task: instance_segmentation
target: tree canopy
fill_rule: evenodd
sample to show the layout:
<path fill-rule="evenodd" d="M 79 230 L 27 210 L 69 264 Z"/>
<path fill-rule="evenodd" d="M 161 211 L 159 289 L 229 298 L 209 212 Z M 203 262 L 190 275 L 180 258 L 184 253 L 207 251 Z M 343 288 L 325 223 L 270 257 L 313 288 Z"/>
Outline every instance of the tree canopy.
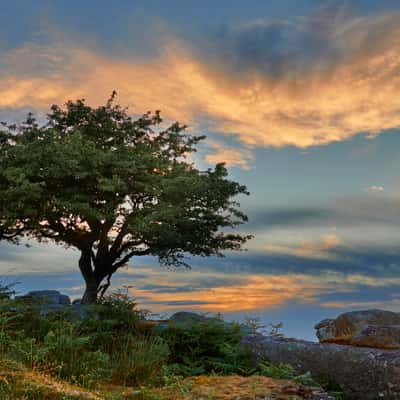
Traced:
<path fill-rule="evenodd" d="M 1 212 L 0 217 L 0 240 L 5 240 L 14 243 L 18 243 L 20 237 L 24 232 L 22 219 L 17 219 L 17 206 L 14 207 L 7 203 L 7 202 L 2 190 L 0 193 L 0 208 Z M 4 160 L 8 150 L 12 141 L 12 136 L 4 132 L 0 131 L 0 160 Z M 0 174 L 0 187 L 6 188 L 8 184 L 8 181 L 3 174 Z"/>
<path fill-rule="evenodd" d="M 111 276 L 134 256 L 147 255 L 157 256 L 162 265 L 185 265 L 185 254 L 204 256 L 219 255 L 226 249 L 239 250 L 250 236 L 227 231 L 248 220 L 233 197 L 240 194 L 248 194 L 246 187 L 228 179 L 225 164 L 217 164 L 214 168 L 200 171 L 187 157 L 204 137 L 188 135 L 183 124 L 175 123 L 164 129 L 159 112 L 149 112 L 136 119 L 128 115 L 127 109 L 115 104 L 115 92 L 105 105 L 92 109 L 84 100 L 70 101 L 63 107 L 53 105 L 44 125 L 39 125 L 31 114 L 23 124 L 14 126 L 4 125 L 0 135 L 0 235 L 11 240 L 24 234 L 42 241 L 50 240 L 63 245 L 75 247 L 81 252 L 79 267 L 87 286 L 83 299 L 86 303 L 94 302 L 109 286 Z"/>

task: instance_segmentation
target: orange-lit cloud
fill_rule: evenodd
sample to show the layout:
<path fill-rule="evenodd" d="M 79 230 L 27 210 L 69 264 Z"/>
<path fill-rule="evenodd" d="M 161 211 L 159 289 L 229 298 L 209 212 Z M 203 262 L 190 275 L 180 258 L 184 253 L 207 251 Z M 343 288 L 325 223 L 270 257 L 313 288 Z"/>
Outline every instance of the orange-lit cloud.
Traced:
<path fill-rule="evenodd" d="M 260 310 L 275 308 L 293 303 L 312 304 L 335 308 L 365 308 L 374 306 L 384 308 L 399 306 L 398 295 L 386 300 L 387 296 L 395 292 L 395 288 L 400 287 L 400 277 L 394 273 L 380 276 L 352 272 L 350 268 L 345 272 L 323 269 L 318 274 L 301 272 L 287 273 L 250 273 L 246 268 L 246 262 L 244 258 L 239 264 L 232 263 L 232 268 L 227 269 L 222 265 L 215 269 L 195 267 L 191 270 L 171 271 L 163 268 L 140 266 L 123 268 L 114 275 L 112 280 L 114 289 L 127 285 L 132 285 L 128 292 L 136 298 L 141 307 L 148 307 L 154 312 L 182 309 L 228 312 Z M 27 249 L 23 248 L 18 249 L 18 258 L 13 255 L 14 250 L 11 245 L 2 245 L 1 249 L 0 271 L 2 275 L 18 275 L 18 282 L 25 274 L 31 276 L 38 274 L 49 276 L 60 274 L 58 286 L 61 291 L 67 291 L 75 297 L 82 293 L 84 287 L 76 285 L 76 267 L 79 255 L 76 251 L 66 251 L 60 247 L 47 248 L 44 244 Z M 373 293 L 383 293 L 383 300 L 378 299 L 359 301 L 360 290 L 364 291 L 369 290 Z M 142 262 L 135 258 L 133 262 Z M 350 294 L 342 297 L 343 293 Z"/>
<path fill-rule="evenodd" d="M 209 142 L 212 148 L 212 152 L 206 155 L 205 160 L 207 163 L 214 164 L 222 162 L 226 163 L 226 165 L 233 167 L 239 167 L 245 170 L 251 170 L 250 162 L 255 159 L 250 150 L 246 148 L 237 148 L 229 147 L 219 142 L 211 141 L 213 142 Z"/>
<path fill-rule="evenodd" d="M 320 303 L 321 296 L 329 294 L 344 293 L 351 293 L 358 290 L 359 286 L 380 287 L 400 284 L 400 279 L 387 278 L 377 279 L 362 274 L 344 274 L 332 271 L 327 271 L 320 275 L 312 275 L 299 273 L 293 274 L 273 274 L 267 275 L 253 274 L 234 276 L 233 281 L 229 283 L 214 284 L 204 288 L 196 288 L 196 282 L 208 274 L 191 271 L 189 282 L 184 275 L 173 276 L 159 272 L 145 270 L 149 276 L 142 282 L 137 282 L 137 286 L 129 290 L 131 295 L 139 298 L 144 305 L 149 304 L 154 311 L 159 311 L 179 308 L 195 309 L 203 311 L 228 312 L 237 311 L 247 311 L 274 308 L 289 302 L 306 303 Z M 215 272 L 209 275 L 209 282 L 216 282 L 220 279 L 227 276 L 222 273 Z M 159 289 L 153 288 L 140 288 L 148 283 L 155 284 L 161 285 Z M 133 268 L 129 268 L 130 273 L 140 275 L 142 270 Z M 322 305 L 335 307 L 336 302 L 330 302 Z M 190 281 L 194 283 L 193 287 L 187 285 Z M 175 290 L 178 286 L 180 290 Z"/>
<path fill-rule="evenodd" d="M 131 292 L 133 296 L 139 296 L 142 298 L 150 300 L 159 304 L 161 309 L 177 308 L 175 305 L 169 307 L 168 302 L 180 302 L 179 308 L 194 308 L 199 310 L 220 312 L 241 311 L 247 311 L 275 307 L 283 304 L 290 300 L 296 300 L 304 303 L 313 302 L 323 290 L 316 282 L 311 282 L 312 278 L 301 275 L 282 275 L 270 276 L 252 275 L 242 278 L 243 281 L 239 284 L 219 286 L 205 289 L 183 292 L 169 293 L 171 292 L 158 292 L 135 289 Z M 193 305 L 192 302 L 199 303 Z"/>
<path fill-rule="evenodd" d="M 30 45 L 4 53 L 0 57 L 2 72 L 0 76 L 0 108 L 32 107 L 46 111 L 50 103 L 61 103 L 69 99 L 84 97 L 92 104 L 103 103 L 114 88 L 118 91 L 120 104 L 129 105 L 132 112 L 142 113 L 147 110 L 161 109 L 167 118 L 191 124 L 196 129 L 211 126 L 215 131 L 237 135 L 244 144 L 252 146 L 277 146 L 294 145 L 302 148 L 345 140 L 363 131 L 373 135 L 400 126 L 400 50 L 400 15 L 395 14 L 385 16 L 360 18 L 330 26 L 328 42 L 340 55 L 326 65 L 319 59 L 308 61 L 304 68 L 290 67 L 290 57 L 278 75 L 249 68 L 239 75 L 218 64 L 218 57 L 208 60 L 188 50 L 188 46 L 171 37 L 159 58 L 116 58 L 71 44 L 50 47 Z M 245 168 L 249 165 L 233 150 L 228 150 L 221 156 Z M 210 154 L 209 160 L 217 158 Z"/>

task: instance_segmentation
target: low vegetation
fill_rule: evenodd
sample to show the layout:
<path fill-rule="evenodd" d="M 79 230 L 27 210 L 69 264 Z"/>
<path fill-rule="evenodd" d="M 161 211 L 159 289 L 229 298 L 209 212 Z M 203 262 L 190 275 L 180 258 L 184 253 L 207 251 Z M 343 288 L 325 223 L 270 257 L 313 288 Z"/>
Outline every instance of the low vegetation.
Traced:
<path fill-rule="evenodd" d="M 139 322 L 144 320 L 148 313 L 136 309 L 136 304 L 123 293 L 108 295 L 95 306 L 86 306 L 85 316 L 80 318 L 75 315 L 57 313 L 42 315 L 37 305 L 20 302 L 11 299 L 12 292 L 3 287 L 0 291 L 0 399 L 120 399 L 138 398 L 147 399 L 167 399 L 177 392 L 181 394 L 189 393 L 202 380 L 218 376 L 240 376 L 245 377 L 264 376 L 280 379 L 289 379 L 304 384 L 315 384 L 308 375 L 298 377 L 289 365 L 272 365 L 268 360 L 263 360 L 256 366 L 250 355 L 238 346 L 243 334 L 240 324 L 227 324 L 218 317 L 186 323 L 170 323 L 160 329 L 143 329 Z"/>

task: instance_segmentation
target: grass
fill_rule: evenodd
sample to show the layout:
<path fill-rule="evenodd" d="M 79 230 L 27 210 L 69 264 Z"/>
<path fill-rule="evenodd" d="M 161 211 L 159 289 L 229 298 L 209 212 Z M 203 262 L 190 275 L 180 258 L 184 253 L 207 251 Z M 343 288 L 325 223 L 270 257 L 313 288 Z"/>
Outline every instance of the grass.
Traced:
<path fill-rule="evenodd" d="M 0 361 L 0 398 L 3 400 L 68 400 L 82 399 L 95 400 L 101 399 L 101 397 L 82 388 L 68 383 L 56 380 L 49 376 L 37 372 L 27 368 L 21 364 L 11 360 L 4 359 Z"/>

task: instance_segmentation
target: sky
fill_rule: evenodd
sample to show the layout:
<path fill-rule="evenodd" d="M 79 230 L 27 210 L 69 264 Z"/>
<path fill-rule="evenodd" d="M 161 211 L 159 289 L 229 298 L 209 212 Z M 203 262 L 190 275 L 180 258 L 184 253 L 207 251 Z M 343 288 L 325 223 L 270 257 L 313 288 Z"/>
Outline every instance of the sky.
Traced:
<path fill-rule="evenodd" d="M 114 289 L 125 285 L 140 304 L 158 313 L 186 310 L 223 313 L 227 319 L 259 318 L 265 324 L 283 321 L 285 334 L 310 339 L 314 338 L 313 325 L 321 319 L 354 309 L 383 308 L 400 312 L 400 175 L 400 3 L 396 0 L 268 0 L 221 0 L 217 1 L 159 0 L 134 1 L 17 0 L 1 6 L 0 15 L 0 119 L 8 122 L 21 121 L 29 110 L 43 119 L 51 104 L 62 104 L 71 99 L 85 98 L 92 106 L 103 104 L 115 89 L 119 100 L 134 116 L 158 108 L 166 121 L 179 121 L 188 125 L 190 133 L 207 134 L 194 161 L 202 170 L 222 161 L 227 163 L 231 178 L 246 184 L 251 195 L 240 199 L 242 208 L 249 216 L 249 222 L 240 228 L 242 232 L 255 234 L 244 253 L 227 253 L 224 259 L 191 259 L 191 270 L 170 271 L 162 269 L 153 258 L 133 259 L 128 267 L 118 272 L 113 279 Z M 77 271 L 78 252 L 53 245 L 30 242 L 30 247 L 0 243 L 0 276 L 7 282 L 19 280 L 18 291 L 56 288 L 77 298 L 83 291 L 82 281 Z"/>

